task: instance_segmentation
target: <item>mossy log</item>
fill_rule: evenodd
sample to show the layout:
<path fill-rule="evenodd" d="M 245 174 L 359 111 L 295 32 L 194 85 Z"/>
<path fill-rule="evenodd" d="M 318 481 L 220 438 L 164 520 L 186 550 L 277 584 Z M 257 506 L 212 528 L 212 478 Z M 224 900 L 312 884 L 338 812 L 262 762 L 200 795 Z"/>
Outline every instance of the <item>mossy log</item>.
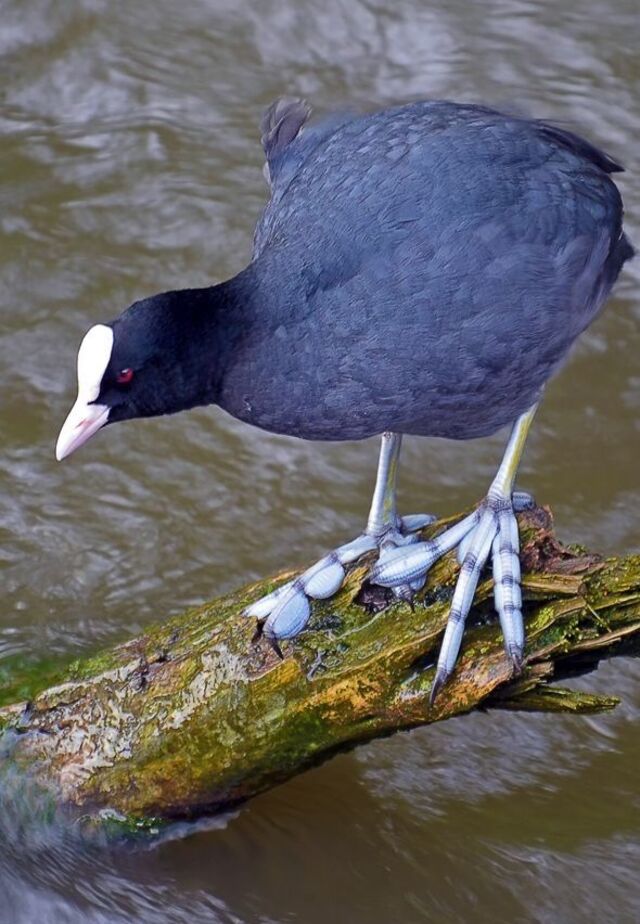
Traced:
<path fill-rule="evenodd" d="M 353 567 L 339 596 L 314 605 L 310 626 L 297 640 L 284 644 L 284 661 L 264 641 L 252 642 L 255 623 L 241 614 L 244 607 L 289 577 L 290 573 L 252 585 L 147 630 L 145 634 L 97 656 L 68 666 L 57 679 L 26 700 L 0 709 L 0 723 L 12 730 L 6 763 L 25 771 L 60 804 L 86 817 L 122 817 L 138 823 L 196 816 L 230 807 L 318 763 L 338 751 L 393 732 L 446 719 L 480 707 L 579 712 L 612 708 L 618 700 L 551 687 L 548 682 L 592 669 L 604 656 L 640 653 L 640 556 L 608 560 L 558 544 L 548 510 L 537 508 L 520 515 L 527 646 L 524 672 L 516 679 L 506 658 L 491 601 L 491 579 L 480 583 L 457 669 L 432 706 L 428 705 L 435 664 L 458 568 L 453 554 L 436 565 L 412 606 L 394 600 L 388 591 L 366 584 L 367 559 Z M 425 537 L 452 523 L 454 519 L 427 527 Z M 21 688 L 20 676 L 10 678 L 13 690 Z"/>

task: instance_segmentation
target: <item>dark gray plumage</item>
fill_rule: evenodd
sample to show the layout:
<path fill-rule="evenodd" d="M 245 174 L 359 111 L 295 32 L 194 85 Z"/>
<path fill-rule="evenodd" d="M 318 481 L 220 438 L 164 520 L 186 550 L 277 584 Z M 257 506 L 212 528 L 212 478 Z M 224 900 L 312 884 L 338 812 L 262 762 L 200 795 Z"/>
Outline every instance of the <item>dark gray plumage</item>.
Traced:
<path fill-rule="evenodd" d="M 265 136 L 273 195 L 256 229 L 252 285 L 257 294 L 251 330 L 227 370 L 219 402 L 234 415 L 264 428 L 312 439 L 358 439 L 386 430 L 463 439 L 485 435 L 510 422 L 537 399 L 544 384 L 562 362 L 575 339 L 596 316 L 631 249 L 622 232 L 622 200 L 608 174 L 622 168 L 585 141 L 545 123 L 509 117 L 485 108 L 427 101 L 367 116 L 337 118 L 303 129 L 308 110 L 295 101 L 279 110 L 280 137 Z"/>

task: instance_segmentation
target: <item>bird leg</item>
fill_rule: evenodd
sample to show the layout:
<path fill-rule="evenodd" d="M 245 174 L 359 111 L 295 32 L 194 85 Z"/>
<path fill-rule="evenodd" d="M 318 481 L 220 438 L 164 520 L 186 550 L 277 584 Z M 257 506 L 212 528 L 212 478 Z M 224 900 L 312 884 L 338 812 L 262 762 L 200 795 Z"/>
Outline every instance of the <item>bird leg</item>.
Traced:
<path fill-rule="evenodd" d="M 332 596 L 339 590 L 345 578 L 345 567 L 367 553 L 377 548 L 380 554 L 379 561 L 386 562 L 386 557 L 400 548 L 417 541 L 416 532 L 436 519 L 430 515 L 397 516 L 396 491 L 397 470 L 402 438 L 401 434 L 383 433 L 374 494 L 365 532 L 353 540 L 329 553 L 296 578 L 257 601 L 245 610 L 245 615 L 256 618 L 259 623 L 259 634 L 263 634 L 277 650 L 277 640 L 295 637 L 305 626 L 310 616 L 310 599 L 324 599 Z M 400 597 L 407 597 L 423 585 L 425 578 L 423 574 L 408 581 L 394 581 L 394 593 Z"/>
<path fill-rule="evenodd" d="M 537 409 L 535 405 L 517 419 L 511 434 L 501 464 L 485 499 L 474 512 L 432 540 L 414 543 L 409 549 L 395 549 L 373 567 L 370 578 L 373 583 L 388 587 L 405 586 L 423 578 L 434 562 L 456 546 L 461 567 L 440 652 L 431 693 L 431 702 L 453 670 L 459 651 L 466 621 L 481 573 L 490 554 L 492 558 L 495 606 L 499 616 L 506 650 L 517 672 L 521 668 L 524 646 L 524 629 L 521 608 L 521 599 L 518 527 L 515 512 L 533 504 L 532 497 L 521 492 L 513 492 L 513 486 L 528 432 Z"/>

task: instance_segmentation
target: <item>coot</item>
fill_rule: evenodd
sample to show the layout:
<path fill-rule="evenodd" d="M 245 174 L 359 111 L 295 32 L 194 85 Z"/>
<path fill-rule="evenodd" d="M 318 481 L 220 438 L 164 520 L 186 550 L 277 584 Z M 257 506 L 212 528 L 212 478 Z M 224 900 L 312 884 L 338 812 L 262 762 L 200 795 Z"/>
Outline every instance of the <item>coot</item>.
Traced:
<path fill-rule="evenodd" d="M 56 456 L 62 460 L 105 424 L 216 403 L 237 418 L 267 430 L 313 440 L 356 440 L 383 435 L 372 507 L 364 534 L 327 555 L 295 580 L 248 608 L 274 645 L 299 633 L 310 617 L 310 599 L 332 596 L 344 580 L 345 565 L 377 547 L 379 554 L 370 579 L 408 598 L 421 586 L 432 562 L 457 545 L 461 567 L 432 690 L 433 697 L 453 668 L 479 576 L 491 554 L 496 600 L 507 652 L 517 671 L 524 655 L 516 510 L 529 500 L 512 490 L 526 435 L 548 379 L 559 369 L 575 339 L 597 315 L 632 248 L 622 230 L 622 200 L 609 175 L 623 168 L 584 139 L 556 126 L 479 106 L 440 101 L 418 102 L 371 114 L 337 114 L 312 124 L 308 105 L 300 99 L 280 99 L 269 108 L 261 125 L 272 197 L 257 225 L 252 262 L 234 278 L 213 287 L 165 292 L 134 303 L 118 319 L 90 328 L 78 353 L 78 398 L 60 433 Z M 499 470 L 478 510 L 430 541 L 418 541 L 417 531 L 431 519 L 427 516 L 399 517 L 396 508 L 396 475 L 402 434 L 467 439 L 489 435 L 509 423 L 513 429 Z"/>

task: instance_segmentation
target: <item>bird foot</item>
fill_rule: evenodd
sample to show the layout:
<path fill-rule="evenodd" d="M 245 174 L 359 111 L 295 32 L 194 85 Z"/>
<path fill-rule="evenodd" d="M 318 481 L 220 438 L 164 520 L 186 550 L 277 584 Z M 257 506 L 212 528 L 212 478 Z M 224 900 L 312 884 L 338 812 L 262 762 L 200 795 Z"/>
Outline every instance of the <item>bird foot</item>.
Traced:
<path fill-rule="evenodd" d="M 451 673 L 459 652 L 465 624 L 481 573 L 490 554 L 492 559 L 495 607 L 499 615 L 506 651 L 516 672 L 521 670 L 524 646 L 524 628 L 521 607 L 521 600 L 518 526 L 515 513 L 533 506 L 535 502 L 530 495 L 520 491 L 508 496 L 493 489 L 473 513 L 431 540 L 415 543 L 409 548 L 396 548 L 374 566 L 370 576 L 370 582 L 388 587 L 405 586 L 424 579 L 429 568 L 446 553 L 457 546 L 461 569 L 456 585 L 431 692 L 431 703 Z"/>
<path fill-rule="evenodd" d="M 417 532 L 425 526 L 435 521 L 435 517 L 428 515 L 413 515 L 397 519 L 395 526 L 386 528 L 376 535 L 365 533 L 329 553 L 296 578 L 245 608 L 244 615 L 258 619 L 256 638 L 263 636 L 280 655 L 278 640 L 293 638 L 304 629 L 310 617 L 310 599 L 325 599 L 334 595 L 343 584 L 346 574 L 345 567 L 377 548 L 379 552 L 378 563 L 384 563 L 390 555 L 418 541 Z M 425 576 L 421 574 L 412 579 L 394 582 L 393 591 L 399 598 L 408 599 L 424 584 Z"/>

